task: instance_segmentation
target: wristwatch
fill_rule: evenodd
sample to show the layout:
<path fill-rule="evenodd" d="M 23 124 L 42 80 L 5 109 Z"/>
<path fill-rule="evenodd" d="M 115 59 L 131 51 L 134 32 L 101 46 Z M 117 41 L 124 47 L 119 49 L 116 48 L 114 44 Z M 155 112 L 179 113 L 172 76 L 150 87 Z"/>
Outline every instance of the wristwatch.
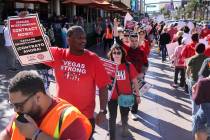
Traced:
<path fill-rule="evenodd" d="M 106 115 L 107 114 L 107 110 L 105 108 L 104 110 L 102 109 L 98 112 L 102 113 Z"/>

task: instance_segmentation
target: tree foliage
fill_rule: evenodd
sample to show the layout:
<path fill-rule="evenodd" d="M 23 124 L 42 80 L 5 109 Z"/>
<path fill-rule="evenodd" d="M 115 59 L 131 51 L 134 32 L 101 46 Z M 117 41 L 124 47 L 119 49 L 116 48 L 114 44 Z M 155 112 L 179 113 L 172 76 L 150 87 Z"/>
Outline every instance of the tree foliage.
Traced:
<path fill-rule="evenodd" d="M 161 14 L 162 14 L 167 17 L 170 17 L 170 11 L 165 7 L 164 7 L 160 9 Z"/>
<path fill-rule="evenodd" d="M 185 8 L 185 12 L 184 12 L 187 18 L 189 18 L 193 16 L 195 18 L 197 12 L 197 8 L 200 7 L 200 4 L 198 0 L 192 0 L 188 1 L 188 2 Z M 194 15 L 191 14 L 195 13 L 194 14 Z"/>

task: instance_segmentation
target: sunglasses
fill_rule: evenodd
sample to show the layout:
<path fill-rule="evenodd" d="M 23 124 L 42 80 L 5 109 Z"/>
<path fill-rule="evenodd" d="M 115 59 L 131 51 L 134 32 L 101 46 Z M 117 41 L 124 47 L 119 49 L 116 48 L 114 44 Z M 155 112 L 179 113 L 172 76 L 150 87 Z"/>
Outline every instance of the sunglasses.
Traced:
<path fill-rule="evenodd" d="M 121 55 L 122 54 L 119 50 L 118 52 L 112 52 L 112 54 L 117 55 Z"/>
<path fill-rule="evenodd" d="M 17 103 L 11 103 L 8 99 L 8 102 L 10 106 L 10 107 L 18 109 L 23 109 L 23 108 L 25 104 L 29 99 L 35 95 L 36 94 L 32 94 L 26 98 L 23 102 Z"/>
<path fill-rule="evenodd" d="M 124 35 L 124 37 L 129 37 L 129 35 Z"/>

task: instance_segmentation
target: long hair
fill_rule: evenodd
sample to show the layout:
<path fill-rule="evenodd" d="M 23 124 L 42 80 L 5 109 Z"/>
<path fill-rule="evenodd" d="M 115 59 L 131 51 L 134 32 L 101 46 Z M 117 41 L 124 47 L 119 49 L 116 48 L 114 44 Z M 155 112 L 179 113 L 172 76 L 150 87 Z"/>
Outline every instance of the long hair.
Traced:
<path fill-rule="evenodd" d="M 114 43 L 111 48 L 109 52 L 108 51 L 108 55 L 107 55 L 110 60 L 114 61 L 112 54 L 115 49 L 117 50 L 121 50 L 122 54 L 121 63 L 126 63 L 127 62 L 126 57 L 127 54 L 125 50 L 124 51 L 124 47 L 123 49 L 119 44 L 115 43 Z"/>

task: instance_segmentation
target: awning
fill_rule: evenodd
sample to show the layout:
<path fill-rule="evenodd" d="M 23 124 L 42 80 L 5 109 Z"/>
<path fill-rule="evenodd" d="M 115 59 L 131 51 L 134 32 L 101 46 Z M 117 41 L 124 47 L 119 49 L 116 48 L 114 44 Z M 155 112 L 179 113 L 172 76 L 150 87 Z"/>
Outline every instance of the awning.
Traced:
<path fill-rule="evenodd" d="M 113 1 L 113 4 L 122 9 L 126 11 L 128 11 L 130 8 L 120 1 Z"/>
<path fill-rule="evenodd" d="M 69 4 L 84 5 L 109 5 L 110 3 L 104 0 L 66 0 L 61 3 L 63 4 Z"/>
<path fill-rule="evenodd" d="M 111 11 L 121 11 L 123 10 L 115 5 L 112 4 L 106 7 L 104 7 L 104 10 Z"/>
<path fill-rule="evenodd" d="M 48 3 L 48 1 L 46 0 L 16 0 L 16 2 L 30 3 Z"/>

